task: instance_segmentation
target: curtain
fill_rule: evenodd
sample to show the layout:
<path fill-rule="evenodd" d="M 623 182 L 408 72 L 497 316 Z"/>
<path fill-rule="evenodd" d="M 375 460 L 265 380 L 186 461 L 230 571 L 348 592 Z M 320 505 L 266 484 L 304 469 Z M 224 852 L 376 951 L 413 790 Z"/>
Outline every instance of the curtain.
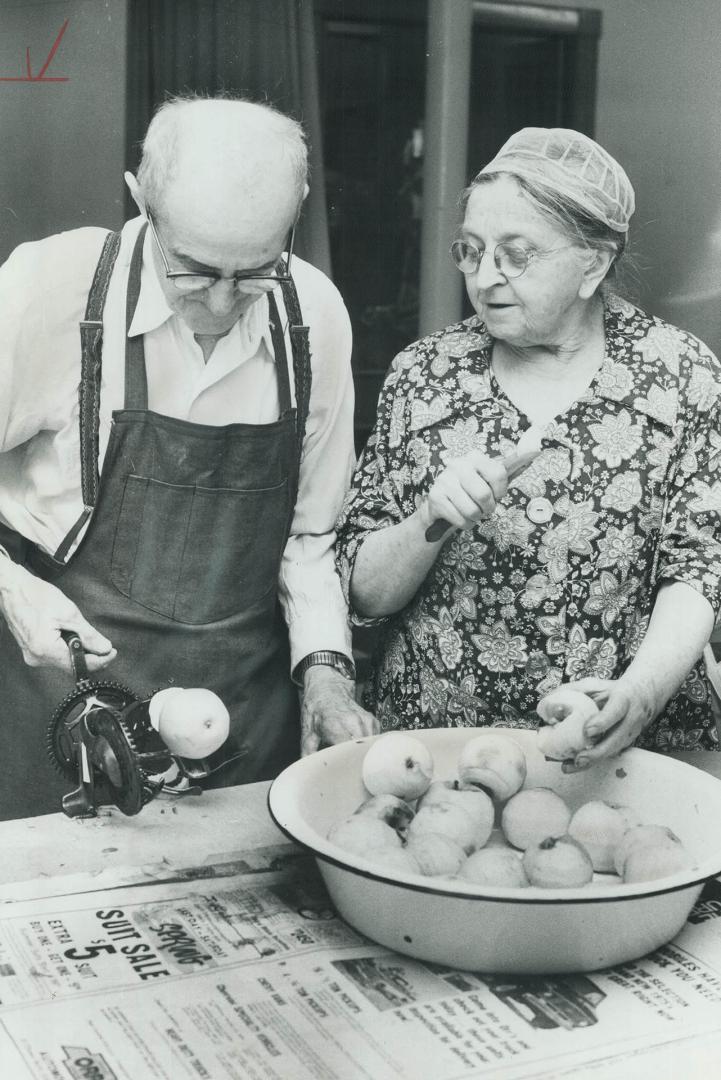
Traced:
<path fill-rule="evenodd" d="M 300 255 L 330 275 L 331 269 L 324 181 L 313 0 L 130 0 L 128 46 L 127 167 L 136 172 L 142 138 L 157 105 L 177 93 L 235 93 L 274 105 L 302 123 L 308 136 L 311 173 L 310 190 L 297 232 L 296 249 Z"/>

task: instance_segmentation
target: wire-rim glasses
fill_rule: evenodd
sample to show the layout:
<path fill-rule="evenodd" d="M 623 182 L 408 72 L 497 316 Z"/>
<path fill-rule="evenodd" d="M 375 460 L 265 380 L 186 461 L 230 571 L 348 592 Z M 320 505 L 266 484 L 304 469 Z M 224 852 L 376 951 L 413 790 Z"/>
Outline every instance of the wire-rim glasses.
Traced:
<path fill-rule="evenodd" d="M 227 277 L 217 273 L 209 272 L 200 273 L 192 271 L 172 270 L 162 244 L 159 238 L 151 212 L 147 209 L 146 216 L 163 262 L 166 277 L 181 292 L 191 292 L 209 289 L 220 281 L 232 281 L 236 287 L 243 282 L 262 282 L 267 281 L 279 284 L 291 282 L 291 265 L 295 235 L 295 223 L 290 231 L 287 248 L 287 261 L 280 257 L 268 273 L 261 273 L 246 271 L 238 271 Z"/>
<path fill-rule="evenodd" d="M 526 272 L 531 259 L 551 254 L 566 249 L 563 247 L 544 251 L 526 249 L 518 245 L 506 242 L 498 243 L 493 251 L 493 261 L 496 268 L 507 280 L 519 277 Z M 467 275 L 476 273 L 488 249 L 477 247 L 466 240 L 456 239 L 451 246 L 450 255 L 459 271 Z"/>

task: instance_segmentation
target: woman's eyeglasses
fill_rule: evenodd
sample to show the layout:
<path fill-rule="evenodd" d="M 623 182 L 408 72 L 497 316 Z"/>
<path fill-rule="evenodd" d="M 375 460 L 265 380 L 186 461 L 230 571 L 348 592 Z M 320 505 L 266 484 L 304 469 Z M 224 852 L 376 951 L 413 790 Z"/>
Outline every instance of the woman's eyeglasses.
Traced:
<path fill-rule="evenodd" d="M 493 251 L 493 261 L 496 268 L 503 276 L 509 279 L 520 277 L 526 270 L 531 260 L 541 256 L 552 254 L 565 248 L 550 249 L 545 251 L 528 250 L 514 244 L 504 242 L 498 244 Z M 469 242 L 458 239 L 451 245 L 450 254 L 457 268 L 464 274 L 472 274 L 477 271 L 488 249 L 478 248 Z"/>

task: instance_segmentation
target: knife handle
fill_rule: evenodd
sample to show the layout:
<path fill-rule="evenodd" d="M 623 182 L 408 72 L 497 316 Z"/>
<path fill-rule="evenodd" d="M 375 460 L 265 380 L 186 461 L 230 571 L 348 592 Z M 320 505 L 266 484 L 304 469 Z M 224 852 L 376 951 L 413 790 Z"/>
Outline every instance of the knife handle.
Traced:
<path fill-rule="evenodd" d="M 434 543 L 441 539 L 447 529 L 451 527 L 449 522 L 443 518 L 439 518 L 434 520 L 430 526 L 425 530 L 425 538 L 427 542 Z"/>

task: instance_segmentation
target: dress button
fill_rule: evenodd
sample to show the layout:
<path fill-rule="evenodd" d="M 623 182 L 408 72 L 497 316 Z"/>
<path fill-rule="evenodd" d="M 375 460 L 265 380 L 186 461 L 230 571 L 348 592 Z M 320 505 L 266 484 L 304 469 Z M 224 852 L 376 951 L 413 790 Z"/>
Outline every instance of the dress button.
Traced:
<path fill-rule="evenodd" d="M 527 674 L 532 678 L 539 679 L 546 675 L 551 665 L 547 656 L 539 652 L 533 652 L 526 661 L 525 669 Z"/>
<path fill-rule="evenodd" d="M 526 509 L 526 514 L 530 521 L 537 524 L 545 523 L 550 521 L 553 515 L 553 508 L 551 503 L 546 497 L 535 497 L 530 500 Z"/>

